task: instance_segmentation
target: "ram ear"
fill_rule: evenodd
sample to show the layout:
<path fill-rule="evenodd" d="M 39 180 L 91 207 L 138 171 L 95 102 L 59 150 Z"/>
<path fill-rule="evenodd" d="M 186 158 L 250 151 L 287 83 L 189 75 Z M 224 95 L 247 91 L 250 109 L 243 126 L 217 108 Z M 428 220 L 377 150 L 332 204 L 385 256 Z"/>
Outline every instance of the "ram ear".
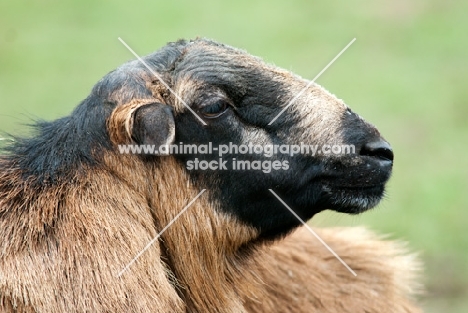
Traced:
<path fill-rule="evenodd" d="M 117 106 L 111 114 L 107 122 L 107 126 L 111 141 L 116 145 L 134 143 L 144 145 L 153 145 L 157 147 L 164 145 L 173 144 L 175 137 L 175 125 L 173 109 L 168 105 L 146 99 L 135 99 L 130 102 L 122 105 Z"/>
<path fill-rule="evenodd" d="M 175 138 L 175 126 L 174 115 L 172 107 L 164 104 L 155 102 L 147 104 L 136 109 L 133 115 L 133 123 L 131 133 L 131 137 L 136 144 L 150 145 L 154 145 L 157 147 L 164 145 L 169 145 L 173 143 Z"/>

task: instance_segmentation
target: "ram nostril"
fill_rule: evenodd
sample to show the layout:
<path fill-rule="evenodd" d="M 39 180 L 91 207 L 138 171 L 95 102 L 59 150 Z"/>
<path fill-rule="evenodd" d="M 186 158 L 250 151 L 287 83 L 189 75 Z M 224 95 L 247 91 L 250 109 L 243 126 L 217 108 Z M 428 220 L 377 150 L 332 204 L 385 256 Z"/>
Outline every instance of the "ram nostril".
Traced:
<path fill-rule="evenodd" d="M 390 145 L 390 144 L 383 140 L 380 140 L 376 141 L 367 143 L 363 146 L 362 147 L 360 151 L 360 155 L 369 156 L 375 157 L 384 160 L 393 161 L 394 157 L 393 151 Z"/>

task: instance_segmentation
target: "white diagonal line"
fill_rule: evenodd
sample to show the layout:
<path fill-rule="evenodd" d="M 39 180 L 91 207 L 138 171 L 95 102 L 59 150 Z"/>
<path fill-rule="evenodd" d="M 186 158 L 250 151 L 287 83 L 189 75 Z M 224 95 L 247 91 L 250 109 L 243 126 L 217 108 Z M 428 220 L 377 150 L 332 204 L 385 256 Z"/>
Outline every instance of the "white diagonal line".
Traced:
<path fill-rule="evenodd" d="M 353 44 L 356 39 L 357 38 L 354 38 L 337 55 L 328 63 L 326 67 L 321 70 L 314 78 L 314 79 L 307 84 L 277 115 L 272 119 L 268 125 L 270 125 L 293 104 L 302 93 L 307 89 L 325 72 L 341 55 L 343 53 L 348 49 L 351 44 Z"/>
<path fill-rule="evenodd" d="M 288 209 L 305 227 L 323 244 L 340 262 L 355 276 L 357 276 L 357 275 L 340 257 L 322 240 L 311 227 L 306 224 L 286 203 L 271 189 L 268 190 Z"/>
<path fill-rule="evenodd" d="M 203 189 L 200 193 L 183 208 L 158 234 L 133 258 L 118 274 L 117 277 L 120 277 L 145 251 L 148 250 L 153 243 L 158 240 L 161 235 L 179 218 L 206 190 L 207 189 Z"/>
<path fill-rule="evenodd" d="M 118 38 L 118 39 L 135 57 L 153 74 L 170 92 L 188 109 L 202 124 L 206 126 L 207 125 L 190 107 L 177 93 L 170 88 L 167 84 L 150 66 L 138 55 L 134 52 L 134 50 L 129 47 L 126 42 L 119 37 Z"/>

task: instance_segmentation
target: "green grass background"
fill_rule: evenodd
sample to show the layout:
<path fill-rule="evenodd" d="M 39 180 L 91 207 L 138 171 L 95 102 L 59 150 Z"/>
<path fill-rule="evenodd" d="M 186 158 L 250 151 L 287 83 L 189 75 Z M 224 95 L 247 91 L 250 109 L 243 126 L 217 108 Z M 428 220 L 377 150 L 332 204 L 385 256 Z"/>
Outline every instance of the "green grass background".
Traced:
<path fill-rule="evenodd" d="M 361 115 L 377 126 L 394 148 L 396 157 L 393 177 L 389 185 L 387 198 L 376 210 L 354 217 L 324 212 L 312 220 L 312 225 L 365 225 L 379 232 L 408 241 L 411 249 L 419 252 L 426 265 L 424 277 L 428 293 L 421 299 L 427 312 L 468 312 L 468 91 L 467 84 L 468 62 L 468 2 L 451 0 L 337 1 L 224 1 L 78 1 L 4 1 L 0 3 L 0 130 L 18 134 L 27 133 L 25 125 L 35 118 L 54 119 L 69 113 L 89 92 L 92 86 L 106 73 L 133 57 L 116 38 L 121 37 L 141 55 L 145 55 L 171 41 L 181 38 L 207 37 L 242 48 L 271 62 L 311 79 L 353 38 L 358 39 L 350 48 L 317 82 L 336 94 Z"/>

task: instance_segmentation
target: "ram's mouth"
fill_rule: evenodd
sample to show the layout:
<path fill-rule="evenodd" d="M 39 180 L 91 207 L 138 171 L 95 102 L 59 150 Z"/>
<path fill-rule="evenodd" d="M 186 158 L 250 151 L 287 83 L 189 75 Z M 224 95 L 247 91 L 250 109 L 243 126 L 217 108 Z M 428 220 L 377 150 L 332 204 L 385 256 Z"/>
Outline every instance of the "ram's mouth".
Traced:
<path fill-rule="evenodd" d="M 325 195 L 326 201 L 330 206 L 329 209 L 343 213 L 358 214 L 373 208 L 377 205 L 384 196 L 385 184 L 377 184 L 379 185 L 357 186 L 350 187 L 348 186 L 330 186 L 326 185 L 322 188 Z"/>
<path fill-rule="evenodd" d="M 351 156 L 346 158 L 332 159 L 325 166 L 325 170 L 318 181 L 321 186 L 321 198 L 328 209 L 343 213 L 356 214 L 366 211 L 376 206 L 384 196 L 385 186 L 391 176 L 392 170 L 392 161 L 374 157 L 362 156 Z"/>

